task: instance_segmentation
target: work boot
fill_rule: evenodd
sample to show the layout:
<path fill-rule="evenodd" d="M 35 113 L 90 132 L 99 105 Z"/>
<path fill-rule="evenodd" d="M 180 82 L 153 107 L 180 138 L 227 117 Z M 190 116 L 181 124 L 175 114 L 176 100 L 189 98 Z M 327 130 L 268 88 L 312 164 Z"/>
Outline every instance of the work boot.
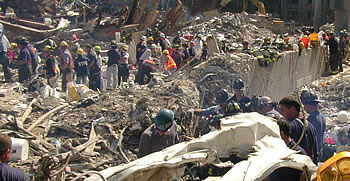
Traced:
<path fill-rule="evenodd" d="M 333 75 L 335 75 L 339 72 L 335 71 L 331 71 L 332 76 Z"/>

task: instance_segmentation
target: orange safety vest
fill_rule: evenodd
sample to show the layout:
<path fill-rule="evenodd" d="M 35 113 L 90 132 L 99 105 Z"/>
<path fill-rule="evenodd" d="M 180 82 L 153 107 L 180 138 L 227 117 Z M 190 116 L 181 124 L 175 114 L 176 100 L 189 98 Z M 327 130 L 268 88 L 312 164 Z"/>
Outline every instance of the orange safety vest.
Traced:
<path fill-rule="evenodd" d="M 166 56 L 166 57 L 168 60 L 166 64 L 167 71 L 168 70 L 169 70 L 173 68 L 177 69 L 177 66 L 175 62 L 171 56 L 169 55 Z"/>

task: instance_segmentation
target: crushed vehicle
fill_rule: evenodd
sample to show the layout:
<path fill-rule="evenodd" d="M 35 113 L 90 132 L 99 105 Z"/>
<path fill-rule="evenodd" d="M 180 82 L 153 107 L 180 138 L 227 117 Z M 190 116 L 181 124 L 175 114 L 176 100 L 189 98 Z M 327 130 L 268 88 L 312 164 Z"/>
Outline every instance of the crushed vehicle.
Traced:
<path fill-rule="evenodd" d="M 280 168 L 286 168 L 301 171 L 307 180 L 315 176 L 317 168 L 308 156 L 302 155 L 295 151 L 288 148 L 280 137 L 279 127 L 274 119 L 255 113 L 245 113 L 221 119 L 221 130 L 211 132 L 197 139 L 177 144 L 160 151 L 151 154 L 126 164 L 108 168 L 92 175 L 86 181 L 99 180 L 114 180 L 218 180 L 263 180 L 276 170 Z"/>

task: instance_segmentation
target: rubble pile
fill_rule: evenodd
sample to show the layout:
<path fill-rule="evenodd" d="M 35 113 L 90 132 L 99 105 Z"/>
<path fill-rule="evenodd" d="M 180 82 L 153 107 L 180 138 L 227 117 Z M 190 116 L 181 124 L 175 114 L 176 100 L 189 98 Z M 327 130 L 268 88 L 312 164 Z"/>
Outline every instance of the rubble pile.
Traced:
<path fill-rule="evenodd" d="M 208 37 L 216 37 L 217 41 L 226 46 L 228 46 L 228 50 L 235 51 L 242 48 L 242 40 L 247 40 L 251 46 L 251 48 L 256 48 L 261 46 L 265 37 L 273 37 L 275 36 L 271 30 L 271 29 L 256 26 L 255 23 L 259 22 L 260 24 L 264 24 L 264 19 L 256 15 L 252 15 L 244 13 L 237 13 L 235 14 L 226 12 L 222 14 L 218 17 L 214 17 L 202 23 L 187 27 L 185 27 L 182 31 L 194 34 L 201 35 L 206 39 Z"/>

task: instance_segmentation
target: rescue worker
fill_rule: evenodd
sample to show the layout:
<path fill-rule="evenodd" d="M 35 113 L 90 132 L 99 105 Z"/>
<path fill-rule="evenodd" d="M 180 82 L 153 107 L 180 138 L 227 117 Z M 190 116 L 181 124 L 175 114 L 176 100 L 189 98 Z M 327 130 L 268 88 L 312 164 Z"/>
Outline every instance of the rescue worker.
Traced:
<path fill-rule="evenodd" d="M 111 90 L 116 88 L 116 87 L 118 84 L 118 65 L 117 65 L 120 58 L 120 55 L 118 51 L 117 52 L 117 47 L 116 43 L 112 42 L 111 47 L 111 48 L 107 53 L 108 58 L 107 67 L 107 89 Z"/>
<path fill-rule="evenodd" d="M 202 52 L 200 59 L 201 61 L 206 60 L 208 59 L 209 55 L 209 51 L 207 43 L 203 43 L 203 48 L 201 52 Z"/>
<path fill-rule="evenodd" d="M 261 48 L 270 47 L 271 45 L 271 38 L 270 37 L 266 37 L 265 39 L 264 37 L 264 41 L 263 44 Z"/>
<path fill-rule="evenodd" d="M 273 101 L 272 101 L 270 97 L 257 95 L 258 96 L 253 96 L 251 99 L 251 105 L 252 111 L 255 111 L 263 115 L 271 117 L 278 119 L 282 118 L 282 116 L 279 112 L 275 110 Z"/>
<path fill-rule="evenodd" d="M 19 71 L 18 69 L 19 77 L 19 82 L 21 83 L 25 83 L 30 80 L 31 74 L 31 68 L 29 63 L 30 61 L 30 55 L 29 50 L 25 47 L 28 45 L 28 41 L 23 39 L 19 39 L 17 45 L 20 51 L 17 59 L 17 63 L 19 66 Z"/>
<path fill-rule="evenodd" d="M 182 32 L 178 31 L 177 30 L 176 35 L 173 40 L 172 43 L 173 45 L 177 44 L 175 45 L 181 45 L 182 43 L 181 37 L 181 33 Z"/>
<path fill-rule="evenodd" d="M 247 40 L 243 40 L 242 43 L 243 48 L 242 51 L 243 52 L 249 53 L 250 50 L 248 46 L 249 46 L 249 44 Z"/>
<path fill-rule="evenodd" d="M 7 82 L 11 81 L 12 77 L 11 70 L 10 72 L 9 65 L 10 65 L 9 58 L 7 55 L 6 36 L 5 38 L 4 32 L 4 28 L 2 24 L 0 22 L 0 63 L 2 66 L 4 74 L 5 80 Z"/>
<path fill-rule="evenodd" d="M 285 97 L 279 102 L 280 106 L 280 112 L 284 117 L 290 124 L 291 128 L 291 136 L 295 142 L 299 142 L 298 141 L 301 136 L 304 125 L 304 124 L 303 120 L 299 118 L 301 109 L 301 107 L 298 101 L 291 97 Z M 300 141 L 300 146 L 304 149 L 315 164 L 318 162 L 319 156 L 318 150 L 317 135 L 316 130 L 312 124 L 307 124 L 307 129 L 303 138 L 301 142 Z"/>
<path fill-rule="evenodd" d="M 189 46 L 188 48 L 188 44 L 183 44 L 183 52 L 184 56 L 182 64 L 184 65 L 191 61 L 194 57 L 194 51 L 190 51 Z"/>
<path fill-rule="evenodd" d="M 170 41 L 167 39 L 164 33 L 160 33 L 160 38 L 159 45 L 161 46 L 162 50 L 168 49 L 171 45 Z"/>
<path fill-rule="evenodd" d="M 141 41 L 137 44 L 136 49 L 136 55 L 137 65 L 140 66 L 141 64 L 140 60 L 139 60 L 142 55 L 146 49 L 147 44 L 146 39 L 147 41 L 147 37 L 146 36 L 142 36 L 140 39 Z"/>
<path fill-rule="evenodd" d="M 100 90 L 101 72 L 101 64 L 99 64 L 98 59 L 98 57 L 96 53 L 93 49 L 93 48 L 89 43 L 86 47 L 87 58 L 89 59 L 89 66 L 88 64 L 89 70 L 89 88 L 95 91 L 97 91 L 99 88 Z"/>
<path fill-rule="evenodd" d="M 97 57 L 97 64 L 100 68 L 100 74 L 97 76 L 99 76 L 99 80 L 97 84 L 97 87 L 101 93 L 102 92 L 104 91 L 104 84 L 102 74 L 102 68 L 103 62 L 102 64 L 102 59 L 101 55 L 102 49 L 100 46 L 95 46 L 94 49 L 95 53 L 96 51 Z"/>
<path fill-rule="evenodd" d="M 169 51 L 168 50 L 164 50 L 163 53 L 164 58 L 165 56 L 165 63 L 166 61 L 165 65 L 166 69 L 172 74 L 177 70 L 177 66 L 173 58 L 169 55 Z"/>
<path fill-rule="evenodd" d="M 66 41 L 62 41 L 60 44 L 60 68 L 62 76 L 62 91 L 65 92 L 67 91 L 67 83 L 73 81 L 73 77 L 74 61 L 72 57 L 72 55 L 68 48 L 68 44 Z"/>
<path fill-rule="evenodd" d="M 153 77 L 154 76 L 150 73 L 154 72 L 155 68 L 155 64 L 153 60 L 151 59 L 148 59 L 144 60 L 140 67 L 140 85 L 143 85 L 148 84 Z M 145 82 L 145 77 L 147 77 L 146 81 Z"/>
<path fill-rule="evenodd" d="M 232 100 L 240 104 L 241 108 L 242 108 L 243 112 L 250 112 L 249 104 L 251 100 L 250 99 L 249 97 L 244 95 L 243 91 L 245 90 L 245 86 L 243 80 L 238 78 L 233 81 L 233 85 L 232 87 L 234 91 L 234 95 L 229 99 Z"/>
<path fill-rule="evenodd" d="M 147 45 L 149 45 L 149 46 L 155 43 L 154 40 L 155 39 L 151 36 L 147 38 Z"/>
<path fill-rule="evenodd" d="M 168 109 L 161 109 L 153 121 L 154 124 L 153 124 L 144 131 L 141 136 L 139 146 L 138 158 L 140 158 L 149 154 L 160 151 L 163 149 L 178 143 L 179 142 L 179 138 L 177 132 L 177 127 L 175 122 L 174 121 L 174 112 Z"/>
<path fill-rule="evenodd" d="M 74 62 L 74 65 L 76 73 L 77 78 L 76 80 L 76 84 L 81 84 L 87 85 L 88 81 L 89 71 L 89 60 L 88 58 L 84 56 L 84 50 L 80 48 L 78 48 L 76 52 L 77 56 L 78 55 Z"/>
<path fill-rule="evenodd" d="M 324 140 L 324 134 L 326 130 L 326 120 L 324 115 L 319 111 L 318 106 L 320 102 L 317 95 L 310 91 L 304 90 L 301 95 L 301 100 L 307 113 L 311 115 L 307 118 L 308 122 L 312 124 L 315 127 L 316 131 L 318 147 L 318 152 L 321 153 L 321 150 L 323 146 Z"/>
<path fill-rule="evenodd" d="M 142 64 L 143 61 L 151 57 L 152 59 L 153 57 L 153 59 L 157 57 L 156 54 L 156 50 L 157 46 L 154 44 L 152 44 L 148 47 L 150 48 L 147 48 L 140 58 L 140 63 Z"/>
<path fill-rule="evenodd" d="M 174 45 L 173 48 L 174 49 L 172 54 L 171 55 L 171 56 L 175 62 L 177 66 L 178 69 L 181 68 L 182 64 L 183 61 L 185 56 L 181 51 L 181 47 L 178 45 Z"/>
<path fill-rule="evenodd" d="M 47 78 L 47 82 L 52 88 L 56 88 L 57 86 L 58 69 L 57 60 L 55 56 L 53 54 L 54 49 L 52 49 L 52 47 L 48 45 L 46 45 L 43 50 L 43 57 L 46 61 L 45 60 L 44 74 L 45 74 Z"/>
<path fill-rule="evenodd" d="M 17 43 L 12 43 L 11 42 L 10 47 L 8 51 L 7 54 L 9 58 L 9 63 L 10 65 L 17 56 L 16 51 L 17 45 Z"/>
<path fill-rule="evenodd" d="M 345 50 L 347 43 L 348 45 L 348 39 L 347 41 L 346 35 L 344 31 L 340 31 L 339 34 L 339 44 L 338 42 L 339 47 L 339 51 L 338 66 L 338 70 L 339 72 L 343 72 L 343 68 L 342 63 L 343 65 L 343 59 L 345 59 L 346 55 L 346 48 Z"/>
<path fill-rule="evenodd" d="M 120 52 L 120 54 L 121 58 L 119 59 L 118 66 L 118 82 L 120 87 L 121 83 L 122 82 L 127 82 L 127 81 L 129 77 L 129 73 L 128 64 L 131 63 L 128 51 L 129 47 L 127 44 L 124 44 L 121 49 Z"/>
<path fill-rule="evenodd" d="M 194 41 L 195 45 L 194 47 L 195 51 L 196 58 L 199 59 L 200 59 L 201 55 L 202 55 L 203 43 L 201 36 L 202 35 L 197 35 Z"/>
<path fill-rule="evenodd" d="M 330 33 L 329 36 L 329 40 L 324 44 L 329 46 L 329 52 L 330 54 L 329 61 L 331 69 L 331 72 L 333 75 L 338 73 L 339 55 L 339 48 L 338 43 L 335 38 L 334 35 L 334 33 Z"/>
<path fill-rule="evenodd" d="M 2 133 L 0 133 L 0 180 L 3 181 L 27 181 L 26 176 L 23 171 L 20 170 L 15 168 L 10 167 L 7 163 L 9 162 L 12 150 L 12 141 L 10 137 Z"/>

